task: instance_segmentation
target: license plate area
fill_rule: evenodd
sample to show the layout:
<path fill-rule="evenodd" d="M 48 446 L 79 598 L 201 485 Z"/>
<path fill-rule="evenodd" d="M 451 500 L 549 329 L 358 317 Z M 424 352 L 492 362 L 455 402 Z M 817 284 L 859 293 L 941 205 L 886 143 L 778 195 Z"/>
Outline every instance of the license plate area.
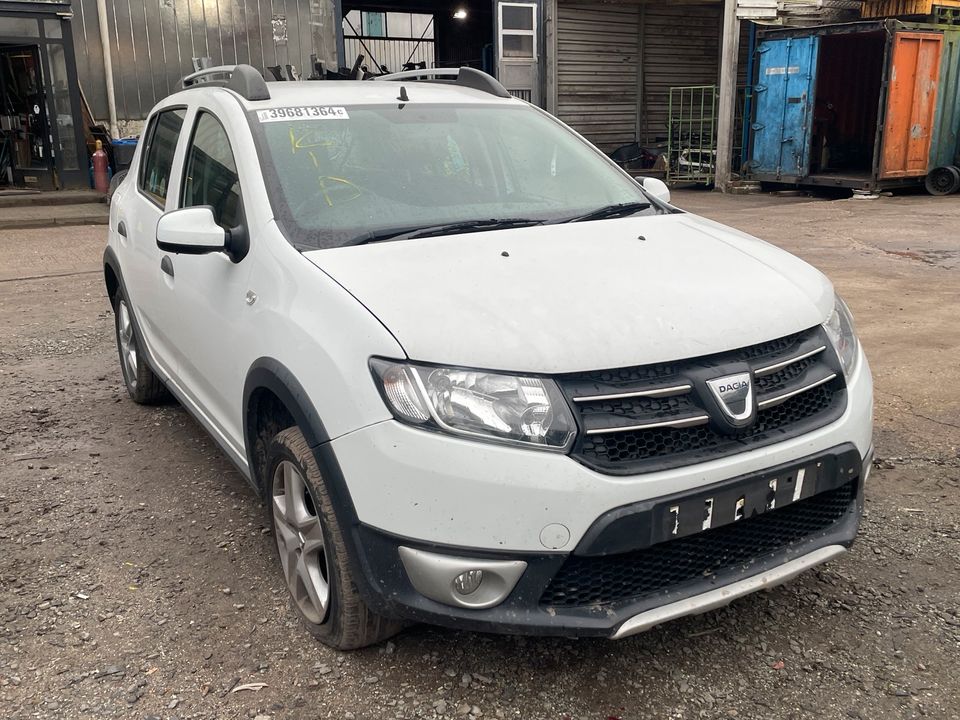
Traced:
<path fill-rule="evenodd" d="M 690 494 L 659 500 L 653 510 L 652 544 L 688 536 L 718 527 L 748 520 L 766 512 L 772 512 L 849 482 L 859 473 L 859 455 L 853 452 L 854 457 L 826 455 L 724 483 L 717 484 Z"/>
<path fill-rule="evenodd" d="M 857 479 L 861 472 L 861 457 L 853 444 L 845 444 L 811 456 L 755 473 L 748 474 L 684 492 L 640 502 L 614 509 L 600 517 L 585 534 L 573 554 L 583 556 L 601 556 L 630 552 L 740 522 L 746 522 L 765 513 L 774 512 L 816 495 L 845 485 Z"/>

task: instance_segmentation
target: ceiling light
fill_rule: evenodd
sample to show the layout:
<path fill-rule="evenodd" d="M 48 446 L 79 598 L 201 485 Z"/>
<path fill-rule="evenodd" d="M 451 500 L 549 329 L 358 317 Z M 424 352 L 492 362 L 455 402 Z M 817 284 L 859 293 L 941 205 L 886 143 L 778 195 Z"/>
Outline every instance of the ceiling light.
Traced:
<path fill-rule="evenodd" d="M 456 10 L 453 14 L 453 19 L 463 20 L 467 18 L 467 11 L 463 8 Z"/>

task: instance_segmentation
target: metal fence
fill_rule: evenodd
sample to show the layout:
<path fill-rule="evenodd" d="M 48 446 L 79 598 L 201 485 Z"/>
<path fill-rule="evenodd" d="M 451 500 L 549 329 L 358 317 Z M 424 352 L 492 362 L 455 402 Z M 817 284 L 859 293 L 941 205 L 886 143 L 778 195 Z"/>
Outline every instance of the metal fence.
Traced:
<path fill-rule="evenodd" d="M 431 39 L 420 40 L 406 38 L 374 37 L 366 37 L 344 34 L 345 64 L 350 66 L 357 56 L 362 54 L 365 58 L 364 65 L 372 72 L 376 72 L 378 67 L 385 68 L 390 72 L 401 71 L 405 63 L 426 63 L 427 67 L 436 67 L 435 41 Z"/>
<path fill-rule="evenodd" d="M 668 120 L 667 183 L 686 183 L 713 184 L 715 177 L 717 125 L 717 87 L 713 85 L 703 86 L 671 87 L 669 91 Z"/>

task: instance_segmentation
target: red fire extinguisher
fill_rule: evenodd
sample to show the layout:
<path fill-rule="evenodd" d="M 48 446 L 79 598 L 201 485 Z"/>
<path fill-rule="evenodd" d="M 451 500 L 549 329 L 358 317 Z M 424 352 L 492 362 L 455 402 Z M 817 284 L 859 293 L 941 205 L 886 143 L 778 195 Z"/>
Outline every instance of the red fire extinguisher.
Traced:
<path fill-rule="evenodd" d="M 96 140 L 96 149 L 92 156 L 94 185 L 96 190 L 102 193 L 108 193 L 110 180 L 109 181 L 108 158 L 107 153 L 102 149 L 102 140 Z"/>

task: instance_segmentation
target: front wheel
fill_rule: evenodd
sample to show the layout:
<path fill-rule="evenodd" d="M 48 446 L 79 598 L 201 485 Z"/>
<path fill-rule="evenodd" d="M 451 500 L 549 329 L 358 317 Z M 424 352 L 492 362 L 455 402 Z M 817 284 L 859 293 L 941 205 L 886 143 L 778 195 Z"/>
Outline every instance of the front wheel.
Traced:
<path fill-rule="evenodd" d="M 295 610 L 310 632 L 323 643 L 344 650 L 362 648 L 382 641 L 401 630 L 403 625 L 378 616 L 367 607 L 358 593 L 348 561 L 343 535 L 333 511 L 330 497 L 311 449 L 299 428 L 291 427 L 277 434 L 272 440 L 268 453 L 268 472 L 270 513 L 282 571 Z"/>

